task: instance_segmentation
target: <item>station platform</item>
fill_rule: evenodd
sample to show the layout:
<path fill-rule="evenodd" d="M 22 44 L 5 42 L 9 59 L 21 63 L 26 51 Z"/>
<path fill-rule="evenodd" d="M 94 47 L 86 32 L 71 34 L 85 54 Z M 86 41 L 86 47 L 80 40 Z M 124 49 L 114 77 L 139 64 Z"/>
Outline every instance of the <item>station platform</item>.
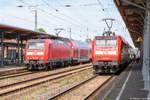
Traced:
<path fill-rule="evenodd" d="M 142 72 L 142 65 L 141 61 L 137 62 L 133 62 L 130 64 L 129 65 L 120 75 L 118 75 L 117 79 L 110 84 L 106 89 L 100 92 L 96 99 L 97 100 L 150 100 L 150 98 L 148 98 L 148 94 L 149 94 L 148 90 L 144 89 L 144 84 Z"/>

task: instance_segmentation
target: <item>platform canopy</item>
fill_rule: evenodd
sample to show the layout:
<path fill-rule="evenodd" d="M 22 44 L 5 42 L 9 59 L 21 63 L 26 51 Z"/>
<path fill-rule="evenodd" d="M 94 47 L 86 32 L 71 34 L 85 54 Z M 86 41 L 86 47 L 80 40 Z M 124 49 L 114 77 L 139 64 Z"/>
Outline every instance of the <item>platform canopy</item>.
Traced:
<path fill-rule="evenodd" d="M 138 42 L 140 41 L 137 41 L 139 37 L 143 37 L 144 24 L 145 14 L 145 9 L 144 9 L 146 6 L 146 0 L 114 0 L 115 3 L 125 23 L 130 33 L 135 45 L 137 46 L 139 45 Z"/>
<path fill-rule="evenodd" d="M 14 39 L 18 38 L 19 35 L 20 39 L 25 40 L 32 38 L 34 37 L 32 36 L 44 35 L 50 37 L 48 38 L 57 39 L 64 39 L 62 37 L 54 36 L 56 35 L 51 35 L 47 33 L 38 32 L 27 29 L 17 27 L 1 24 L 0 25 L 0 34 L 4 33 L 4 39 Z M 0 39 L 1 37 L 3 35 L 0 35 Z"/>

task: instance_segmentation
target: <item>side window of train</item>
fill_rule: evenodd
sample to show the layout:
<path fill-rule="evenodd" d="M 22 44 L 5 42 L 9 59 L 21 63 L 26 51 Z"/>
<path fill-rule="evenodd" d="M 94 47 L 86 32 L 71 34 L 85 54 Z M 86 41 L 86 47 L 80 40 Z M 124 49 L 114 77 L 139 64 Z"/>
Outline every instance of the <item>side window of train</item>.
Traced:
<path fill-rule="evenodd" d="M 66 44 L 67 46 L 66 41 L 63 41 L 61 40 L 60 39 L 59 44 L 66 46 Z"/>
<path fill-rule="evenodd" d="M 58 39 L 57 41 L 56 39 L 56 44 L 59 45 L 60 44 Z"/>
<path fill-rule="evenodd" d="M 58 42 L 59 44 L 63 45 L 63 41 L 62 40 L 58 40 Z"/>
<path fill-rule="evenodd" d="M 54 44 L 54 40 L 50 40 L 52 41 L 52 44 Z"/>
<path fill-rule="evenodd" d="M 59 40 L 59 44 L 62 45 L 63 45 L 63 41 L 61 40 Z"/>
<path fill-rule="evenodd" d="M 65 47 L 65 41 L 62 41 L 62 43 Z"/>
<path fill-rule="evenodd" d="M 60 40 L 57 40 L 58 44 L 60 45 L 64 45 L 64 41 Z"/>
<path fill-rule="evenodd" d="M 56 39 L 55 42 L 58 46 L 59 42 L 58 39 L 57 41 Z"/>
<path fill-rule="evenodd" d="M 58 44 L 58 40 L 53 40 L 54 44 Z"/>
<path fill-rule="evenodd" d="M 68 46 L 68 42 L 64 41 L 64 45 L 67 46 Z"/>
<path fill-rule="evenodd" d="M 51 41 L 55 44 L 56 44 L 56 41 L 54 40 Z"/>
<path fill-rule="evenodd" d="M 60 43 L 60 41 L 58 39 L 57 42 L 58 46 Z"/>

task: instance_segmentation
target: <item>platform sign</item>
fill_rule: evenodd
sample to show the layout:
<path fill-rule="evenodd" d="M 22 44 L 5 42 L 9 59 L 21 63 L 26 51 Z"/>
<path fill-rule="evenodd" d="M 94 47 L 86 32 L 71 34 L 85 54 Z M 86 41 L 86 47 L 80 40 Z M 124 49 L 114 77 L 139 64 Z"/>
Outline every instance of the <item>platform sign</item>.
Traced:
<path fill-rule="evenodd" d="M 142 42 L 143 41 L 142 37 L 138 37 L 136 41 L 137 42 Z"/>

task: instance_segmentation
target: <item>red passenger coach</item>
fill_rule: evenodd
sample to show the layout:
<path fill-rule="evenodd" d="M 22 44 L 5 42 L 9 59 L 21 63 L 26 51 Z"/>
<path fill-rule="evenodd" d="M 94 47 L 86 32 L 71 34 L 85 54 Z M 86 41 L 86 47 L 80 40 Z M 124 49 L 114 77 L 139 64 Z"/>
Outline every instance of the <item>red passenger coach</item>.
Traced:
<path fill-rule="evenodd" d="M 72 54 L 72 59 L 73 63 L 80 63 L 89 62 L 91 59 L 91 49 L 88 43 L 80 41 L 72 40 L 71 40 L 70 44 L 71 42 Z"/>
<path fill-rule="evenodd" d="M 76 41 L 78 45 L 79 53 L 79 60 L 78 58 L 79 62 L 82 62 L 80 63 L 85 62 L 92 60 L 91 59 L 91 49 L 88 43 L 79 41 Z"/>
<path fill-rule="evenodd" d="M 97 36 L 93 39 L 92 44 L 92 57 L 93 67 L 95 71 L 95 73 L 115 73 L 119 70 L 121 66 L 120 65 L 127 63 L 129 60 L 129 56 L 128 52 L 129 46 L 127 43 L 127 42 L 124 41 L 121 36 L 117 36 L 113 35 L 114 36 Z"/>

